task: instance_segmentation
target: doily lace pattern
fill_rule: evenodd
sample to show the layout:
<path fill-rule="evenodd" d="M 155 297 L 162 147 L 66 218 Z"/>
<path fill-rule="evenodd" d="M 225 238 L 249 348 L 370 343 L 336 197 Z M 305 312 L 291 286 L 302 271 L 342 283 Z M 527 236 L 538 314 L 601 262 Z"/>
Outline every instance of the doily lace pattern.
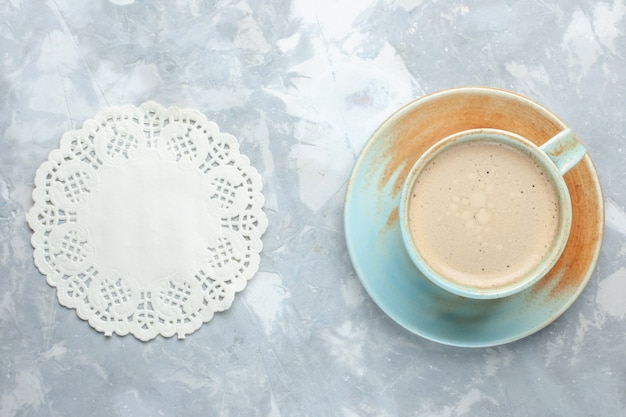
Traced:
<path fill-rule="evenodd" d="M 183 338 L 211 319 L 215 313 L 229 309 L 237 292 L 242 291 L 258 269 L 262 244 L 261 237 L 267 227 L 267 219 L 262 210 L 264 201 L 260 176 L 244 155 L 240 154 L 236 137 L 220 132 L 217 125 L 195 110 L 163 107 L 152 101 L 138 107 L 128 106 L 104 110 L 78 130 L 68 132 L 62 137 L 59 149 L 53 151 L 37 171 L 33 196 L 34 204 L 26 216 L 33 233 L 32 240 L 35 263 L 50 285 L 56 288 L 59 304 L 77 311 L 77 315 L 106 336 L 131 334 L 144 342 L 158 336 Z"/>

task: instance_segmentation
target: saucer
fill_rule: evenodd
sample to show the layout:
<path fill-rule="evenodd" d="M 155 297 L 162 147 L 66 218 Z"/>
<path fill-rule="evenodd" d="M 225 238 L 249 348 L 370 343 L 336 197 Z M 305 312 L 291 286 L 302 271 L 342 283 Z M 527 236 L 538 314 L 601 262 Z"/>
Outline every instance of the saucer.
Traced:
<path fill-rule="evenodd" d="M 403 182 L 414 163 L 422 153 L 440 139 L 454 133 L 475 128 L 491 128 L 507 130 L 527 138 L 540 145 L 567 126 L 550 111 L 529 99 L 507 91 L 483 87 L 465 87 L 441 91 L 420 98 L 408 104 L 389 117 L 373 134 L 359 156 L 352 173 L 347 191 L 344 212 L 344 225 L 348 251 L 355 270 L 365 289 L 377 305 L 392 319 L 410 331 L 435 342 L 462 347 L 482 347 L 499 345 L 515 341 L 541 330 L 565 312 L 583 291 L 592 274 L 598 259 L 604 228 L 604 211 L 601 185 L 589 154 L 564 177 L 572 199 L 572 227 L 567 245 L 560 259 L 545 277 L 524 291 L 505 298 L 486 300 L 466 298 L 447 292 L 429 281 L 414 265 L 404 247 L 399 224 L 398 211 Z"/>

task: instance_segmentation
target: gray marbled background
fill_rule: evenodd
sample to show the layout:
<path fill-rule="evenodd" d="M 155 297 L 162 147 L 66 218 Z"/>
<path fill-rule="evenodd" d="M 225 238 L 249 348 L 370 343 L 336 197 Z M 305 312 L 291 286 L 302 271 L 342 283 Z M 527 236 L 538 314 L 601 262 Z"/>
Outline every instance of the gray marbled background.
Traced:
<path fill-rule="evenodd" d="M 0 417 L 9 416 L 440 416 L 617 416 L 626 413 L 626 125 L 626 1 L 622 0 L 438 0 L 317 0 L 139 1 L 0 0 Z M 405 331 L 381 312 L 363 291 L 348 258 L 342 232 L 342 206 L 346 183 L 356 157 L 374 128 L 397 107 L 425 93 L 461 85 L 487 85 L 513 90 L 539 101 L 567 122 L 586 143 L 603 183 L 607 218 L 605 240 L 597 269 L 582 296 L 560 319 L 539 333 L 512 344 L 488 349 L 461 349 L 435 344 Z M 183 340 L 159 338 L 145 345 L 131 337 L 104 337 L 58 303 L 54 291 L 35 268 L 24 214 L 30 208 L 35 170 L 57 146 L 63 132 L 78 127 L 106 106 L 148 101 L 198 109 L 240 140 L 241 148 L 262 174 L 269 221 L 260 271 L 228 311 Z"/>

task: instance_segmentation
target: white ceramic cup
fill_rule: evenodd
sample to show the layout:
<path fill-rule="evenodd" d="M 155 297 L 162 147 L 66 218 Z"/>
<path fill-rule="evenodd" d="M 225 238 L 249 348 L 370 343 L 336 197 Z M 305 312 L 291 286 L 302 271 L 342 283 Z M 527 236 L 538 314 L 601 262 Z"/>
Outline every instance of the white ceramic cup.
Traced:
<path fill-rule="evenodd" d="M 527 139 L 510 132 L 493 129 L 473 129 L 456 133 L 441 140 L 426 151 L 413 166 L 404 184 L 399 207 L 400 227 L 407 252 L 419 270 L 434 283 L 450 292 L 464 297 L 486 299 L 506 297 L 528 288 L 545 276 L 558 260 L 566 246 L 571 226 L 572 212 L 570 196 L 563 175 L 585 156 L 586 150 L 569 128 L 564 130 L 539 147 Z M 449 258 L 449 265 L 439 257 L 435 260 L 432 251 L 424 249 L 430 244 L 422 242 L 427 233 L 420 234 L 420 229 L 415 226 L 418 222 L 410 217 L 416 215 L 416 210 L 411 210 L 410 204 L 419 204 L 419 195 L 414 193 L 416 182 L 425 179 L 425 172 L 439 162 L 447 152 L 458 146 L 472 143 L 477 153 L 481 148 L 475 144 L 486 143 L 493 145 L 501 145 L 520 152 L 531 160 L 546 178 L 558 202 L 554 235 L 541 252 L 533 251 L 534 257 L 516 270 L 490 271 L 488 276 L 475 271 L 464 276 L 456 272 L 464 267 L 450 266 L 456 259 Z M 512 241 L 514 237 L 500 241 L 490 241 L 489 235 L 479 244 L 493 247 L 490 253 L 495 255 L 511 250 L 507 241 Z M 445 207 L 433 207 L 433 219 L 441 219 L 442 227 L 448 227 L 454 221 L 462 221 L 453 216 L 446 218 Z M 464 242 L 453 235 L 450 239 L 450 247 L 454 246 L 461 254 Z M 481 217 L 478 212 L 478 220 L 486 220 L 488 213 Z M 523 229 L 524 233 L 530 233 L 533 237 L 535 231 Z M 511 210 L 506 216 L 513 216 L 516 210 Z M 470 257 L 467 265 L 479 257 Z M 500 193 L 500 203 L 507 204 Z M 494 214 L 498 209 L 491 202 Z M 494 222 L 501 232 L 503 227 Z M 489 227 L 478 226 L 488 231 Z M 537 228 L 536 233 L 545 231 Z M 504 216 L 503 212 L 494 215 Z M 519 212 L 517 216 L 527 215 Z M 521 222 L 528 220 L 520 217 Z M 547 212 L 541 215 L 551 215 Z M 491 257 L 486 260 L 496 259 Z"/>

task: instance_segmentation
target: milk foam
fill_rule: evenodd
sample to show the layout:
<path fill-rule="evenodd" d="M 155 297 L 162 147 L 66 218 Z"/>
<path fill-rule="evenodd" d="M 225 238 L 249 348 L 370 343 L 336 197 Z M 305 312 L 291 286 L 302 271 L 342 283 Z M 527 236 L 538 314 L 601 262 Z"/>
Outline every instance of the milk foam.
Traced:
<path fill-rule="evenodd" d="M 482 141 L 461 143 L 448 148 L 426 166 L 417 179 L 411 192 L 408 209 L 411 236 L 416 247 L 433 270 L 458 284 L 487 289 L 513 283 L 537 266 L 552 246 L 557 234 L 559 223 L 559 199 L 555 187 L 548 176 L 530 155 L 501 143 Z"/>

